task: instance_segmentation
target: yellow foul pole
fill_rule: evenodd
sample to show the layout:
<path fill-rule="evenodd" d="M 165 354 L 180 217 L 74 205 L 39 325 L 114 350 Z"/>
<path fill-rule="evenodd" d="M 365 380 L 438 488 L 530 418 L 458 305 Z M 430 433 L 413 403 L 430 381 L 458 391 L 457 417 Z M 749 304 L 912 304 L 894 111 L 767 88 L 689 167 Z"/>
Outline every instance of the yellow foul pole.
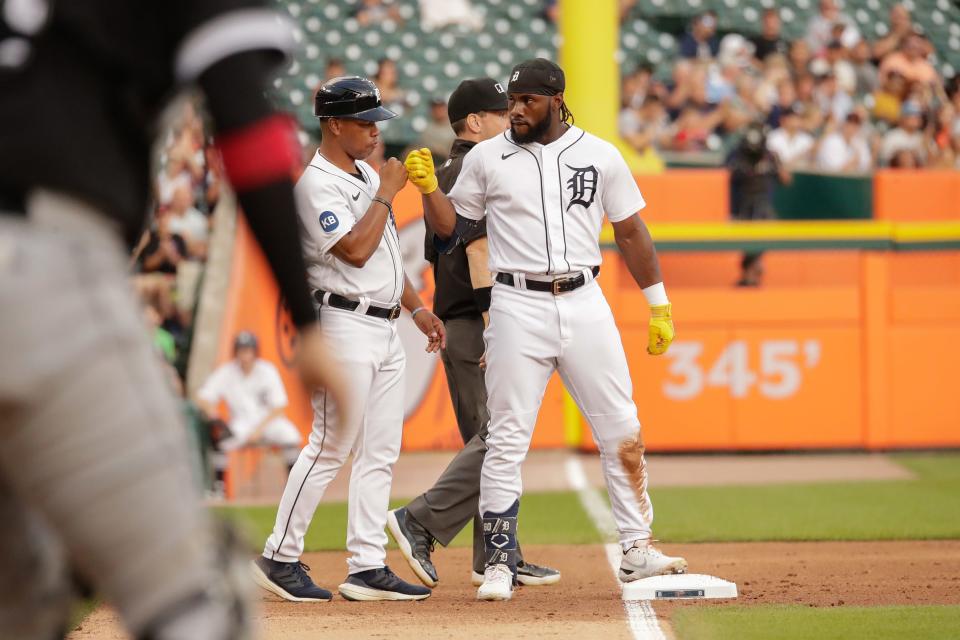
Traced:
<path fill-rule="evenodd" d="M 559 31 L 561 38 L 558 61 L 564 70 L 566 80 L 565 101 L 574 115 L 577 124 L 591 133 L 616 145 L 634 173 L 663 171 L 663 162 L 654 154 L 642 158 L 633 147 L 621 139 L 617 124 L 620 102 L 620 74 L 616 56 L 619 40 L 619 0 L 559 0 Z M 568 446 L 577 446 L 582 442 L 586 426 L 572 397 L 565 391 L 563 405 L 565 439 Z"/>
<path fill-rule="evenodd" d="M 616 56 L 619 39 L 619 0 L 559 0 L 559 32 L 562 40 L 559 51 L 559 63 L 564 69 L 566 80 L 565 100 L 575 117 L 577 125 L 617 146 L 634 172 L 651 171 L 650 161 L 643 162 L 639 154 L 627 143 L 620 138 L 617 121 L 620 104 L 620 76 Z"/>

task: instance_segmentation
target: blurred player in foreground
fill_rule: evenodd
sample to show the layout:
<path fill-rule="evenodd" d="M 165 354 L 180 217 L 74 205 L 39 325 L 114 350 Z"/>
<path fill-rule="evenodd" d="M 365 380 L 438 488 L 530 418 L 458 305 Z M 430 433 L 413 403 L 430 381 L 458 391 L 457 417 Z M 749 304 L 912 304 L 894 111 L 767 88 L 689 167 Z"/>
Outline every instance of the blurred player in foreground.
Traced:
<path fill-rule="evenodd" d="M 444 321 L 448 336 L 448 345 L 441 353 L 449 390 L 464 447 L 451 462 L 434 485 L 407 505 L 391 512 L 388 518 L 388 526 L 407 562 L 425 585 L 433 587 L 440 581 L 430 555 L 435 541 L 447 546 L 470 520 L 474 520 L 473 582 L 482 582 L 485 563 L 482 530 L 477 516 L 481 468 L 486 449 L 487 428 L 489 417 L 484 376 L 480 363 L 484 350 L 483 332 L 487 325 L 492 283 L 489 267 L 485 221 L 481 222 L 445 253 L 440 253 L 434 245 L 435 235 L 427 224 L 425 256 L 433 265 L 435 282 L 434 311 Z M 501 84 L 490 78 L 463 80 L 450 97 L 448 109 L 449 120 L 456 136 L 447 161 L 436 171 L 437 187 L 446 194 L 455 184 L 465 158 L 478 143 L 502 134 L 508 127 L 506 92 Z M 525 562 L 518 544 L 518 581 L 525 585 L 549 585 L 560 581 L 560 573 L 554 569 Z M 422 152 L 418 151 L 408 156 L 417 160 Z"/>
<path fill-rule="evenodd" d="M 275 365 L 259 357 L 259 340 L 250 331 L 240 331 L 234 339 L 234 358 L 214 370 L 197 392 L 197 403 L 206 417 L 216 418 L 221 400 L 225 402 L 229 411 L 229 425 L 218 419 L 212 420 L 218 428 L 212 429 L 211 442 L 214 450 L 211 457 L 215 473 L 214 491 L 218 497 L 222 497 L 225 472 L 228 452 L 250 445 L 274 446 L 281 449 L 289 471 L 299 456 L 302 437 L 298 429 L 283 413 L 289 402 L 283 382 Z"/>
<path fill-rule="evenodd" d="M 565 78 L 560 66 L 540 58 L 514 66 L 507 90 L 511 130 L 477 145 L 465 158 L 459 178 L 447 197 L 438 189 L 429 152 L 407 163 L 409 179 L 424 193 L 425 217 L 440 238 L 466 234 L 485 217 L 488 222 L 490 268 L 495 274 L 486 339 L 486 381 L 491 422 L 481 476 L 479 504 L 485 541 L 486 569 L 476 597 L 482 600 L 510 600 L 518 576 L 517 533 L 522 464 L 527 452 L 547 382 L 556 370 L 589 423 L 600 452 L 603 470 L 623 553 L 618 577 L 625 582 L 660 574 L 685 572 L 685 559 L 667 556 L 652 545 L 653 508 L 648 494 L 644 449 L 624 349 L 610 309 L 596 280 L 600 270 L 599 234 L 605 216 L 612 223 L 616 242 L 629 270 L 650 304 L 649 354 L 664 354 L 674 337 L 671 311 L 652 240 L 638 213 L 646 204 L 622 156 L 613 145 L 576 127 L 564 100 Z"/>
<path fill-rule="evenodd" d="M 332 385 L 331 392 L 342 397 L 343 387 L 333 378 L 330 356 L 319 334 L 304 275 L 291 179 L 299 154 L 291 122 L 275 113 L 262 93 L 269 73 L 292 46 L 293 27 L 257 3 L 243 0 L 176 0 L 160 4 L 113 1 L 49 2 L 4 2 L 0 21 L 0 300 L 0 543 L 6 551 L 0 564 L 0 638 L 48 640 L 65 634 L 71 597 L 68 576 L 71 568 L 116 608 L 133 637 L 154 640 L 232 640 L 250 636 L 250 621 L 240 563 L 234 563 L 229 543 L 218 539 L 191 478 L 185 430 L 170 388 L 153 354 L 126 272 L 127 248 L 143 230 L 150 180 L 149 153 L 159 110 L 179 85 L 198 84 L 207 97 L 226 171 L 299 327 L 299 359 L 307 385 Z"/>

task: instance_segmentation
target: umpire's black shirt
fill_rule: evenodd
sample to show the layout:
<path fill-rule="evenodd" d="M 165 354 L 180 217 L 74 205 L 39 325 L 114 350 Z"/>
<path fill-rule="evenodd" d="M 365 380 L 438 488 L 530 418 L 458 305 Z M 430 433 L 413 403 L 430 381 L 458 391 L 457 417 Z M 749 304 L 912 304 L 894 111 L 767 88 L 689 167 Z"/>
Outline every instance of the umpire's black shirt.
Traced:
<path fill-rule="evenodd" d="M 442 320 L 466 317 L 481 317 L 481 311 L 474 296 L 465 247 L 473 241 L 486 236 L 486 220 L 474 226 L 468 237 L 461 236 L 457 246 L 448 253 L 439 254 L 434 245 L 434 234 L 427 223 L 426 229 L 425 258 L 433 264 L 435 284 L 434 313 Z M 462 168 L 463 158 L 477 143 L 458 138 L 452 146 L 449 158 L 436 172 L 439 188 L 445 195 L 452 189 Z"/>

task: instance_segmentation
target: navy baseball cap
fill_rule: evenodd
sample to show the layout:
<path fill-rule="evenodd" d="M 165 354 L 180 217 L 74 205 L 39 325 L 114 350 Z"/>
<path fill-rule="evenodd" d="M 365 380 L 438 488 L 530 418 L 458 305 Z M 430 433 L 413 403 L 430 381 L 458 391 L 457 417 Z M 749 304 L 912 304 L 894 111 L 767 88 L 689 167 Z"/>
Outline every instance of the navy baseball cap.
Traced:
<path fill-rule="evenodd" d="M 317 90 L 314 103 L 314 115 L 320 119 L 331 118 L 351 119 L 376 122 L 394 118 L 397 114 L 382 106 L 380 91 L 371 80 L 357 76 L 346 76 L 332 79 L 326 82 Z"/>
<path fill-rule="evenodd" d="M 565 76 L 561 67 L 551 61 L 544 58 L 535 58 L 517 64 L 512 71 L 508 88 L 508 93 L 514 93 L 552 96 L 565 91 Z"/>

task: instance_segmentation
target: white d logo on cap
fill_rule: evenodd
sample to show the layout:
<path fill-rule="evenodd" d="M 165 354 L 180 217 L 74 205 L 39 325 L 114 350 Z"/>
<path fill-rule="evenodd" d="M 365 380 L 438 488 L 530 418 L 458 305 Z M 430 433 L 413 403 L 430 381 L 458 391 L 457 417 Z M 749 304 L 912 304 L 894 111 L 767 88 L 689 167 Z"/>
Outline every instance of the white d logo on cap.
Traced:
<path fill-rule="evenodd" d="M 511 79 L 511 82 L 518 80 L 519 74 L 520 73 L 519 71 L 515 71 Z"/>
<path fill-rule="evenodd" d="M 495 83 L 494 88 L 495 86 L 496 91 L 501 94 L 505 93 L 504 89 L 500 83 Z"/>

